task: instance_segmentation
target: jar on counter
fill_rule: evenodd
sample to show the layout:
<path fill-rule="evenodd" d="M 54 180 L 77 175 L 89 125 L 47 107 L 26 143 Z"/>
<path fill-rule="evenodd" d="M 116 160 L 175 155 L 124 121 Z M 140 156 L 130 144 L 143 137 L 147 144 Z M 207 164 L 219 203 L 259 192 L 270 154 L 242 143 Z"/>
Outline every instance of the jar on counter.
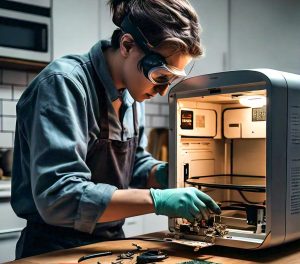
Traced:
<path fill-rule="evenodd" d="M 13 149 L 6 149 L 8 150 L 1 151 L 0 162 L 0 167 L 2 170 L 3 175 L 2 176 L 10 177 L 12 174 L 13 155 Z M 0 174 L 1 176 L 1 172 L 0 170 Z"/>

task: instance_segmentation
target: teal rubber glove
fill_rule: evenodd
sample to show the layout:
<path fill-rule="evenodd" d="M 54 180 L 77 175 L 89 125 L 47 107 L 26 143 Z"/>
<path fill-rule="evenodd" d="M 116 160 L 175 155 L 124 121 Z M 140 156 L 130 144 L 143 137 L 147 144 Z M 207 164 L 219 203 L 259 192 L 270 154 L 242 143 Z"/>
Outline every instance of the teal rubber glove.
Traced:
<path fill-rule="evenodd" d="M 162 163 L 157 165 L 156 170 L 154 175 L 157 182 L 160 184 L 161 188 L 167 188 L 168 186 L 168 163 Z"/>
<path fill-rule="evenodd" d="M 165 189 L 167 190 L 153 189 L 151 187 L 150 192 L 154 203 L 155 211 L 156 215 L 165 215 L 171 217 L 177 217 L 184 218 L 190 221 L 190 222 L 194 222 L 195 220 L 208 219 L 210 214 L 209 210 L 217 214 L 221 214 L 221 210 L 211 197 L 204 193 L 193 187 L 187 187 L 187 188 Z"/>

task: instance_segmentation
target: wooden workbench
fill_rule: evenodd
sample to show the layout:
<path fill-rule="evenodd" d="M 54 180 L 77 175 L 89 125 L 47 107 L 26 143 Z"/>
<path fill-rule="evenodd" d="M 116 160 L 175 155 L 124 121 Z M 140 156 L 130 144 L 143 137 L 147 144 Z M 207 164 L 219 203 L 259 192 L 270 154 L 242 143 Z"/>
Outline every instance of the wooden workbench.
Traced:
<path fill-rule="evenodd" d="M 142 247 L 142 251 L 150 249 L 157 249 L 162 250 L 168 254 L 169 258 L 159 263 L 165 264 L 170 263 L 178 263 L 195 259 L 219 263 L 228 263 L 233 264 L 237 263 L 242 264 L 247 263 L 281 263 L 296 264 L 300 263 L 300 240 L 276 247 L 262 250 L 245 250 L 216 246 L 203 248 L 196 252 L 190 247 L 162 242 L 157 242 L 131 239 L 129 240 L 123 240 L 103 242 L 66 250 L 62 250 L 9 262 L 7 263 L 16 264 L 69 264 L 73 264 L 77 263 L 78 259 L 84 255 L 93 254 L 98 252 L 111 251 L 114 255 L 94 258 L 81 262 L 83 264 L 97 264 L 97 260 L 102 264 L 110 264 L 116 261 L 118 255 L 136 249 L 131 243 L 135 243 Z M 135 259 L 130 260 L 124 260 L 122 264 L 132 264 L 136 263 Z M 155 233 L 152 237 L 164 237 L 164 233 Z"/>

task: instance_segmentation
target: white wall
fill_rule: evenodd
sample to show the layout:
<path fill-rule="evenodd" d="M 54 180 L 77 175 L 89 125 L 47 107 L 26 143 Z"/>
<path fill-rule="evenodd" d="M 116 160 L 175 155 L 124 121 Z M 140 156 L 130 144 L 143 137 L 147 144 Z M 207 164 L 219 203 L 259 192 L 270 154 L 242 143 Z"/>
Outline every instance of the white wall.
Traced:
<path fill-rule="evenodd" d="M 106 1 L 94 0 L 83 1 L 81 0 L 53 0 L 53 57 L 56 58 L 73 53 L 79 54 L 88 52 L 93 45 L 99 40 L 99 27 L 100 23 L 99 8 L 99 4 Z"/>
<path fill-rule="evenodd" d="M 191 4 L 193 5 L 199 16 L 200 24 L 202 28 L 202 32 L 200 38 L 203 45 L 205 49 L 205 55 L 199 59 L 197 59 L 194 67 L 191 73 L 191 76 L 210 73 L 215 72 L 223 71 L 228 69 L 228 33 L 228 0 L 190 0 Z"/>
<path fill-rule="evenodd" d="M 266 67 L 300 74 L 300 0 L 253 0 L 249 1 L 243 0 L 230 0 L 231 6 L 230 10 L 231 14 L 230 33 L 231 37 L 230 41 L 231 69 L 252 68 L 261 68 Z"/>
<path fill-rule="evenodd" d="M 100 39 L 110 39 L 112 34 L 112 33 L 116 27 L 113 23 L 109 5 L 107 5 L 107 1 L 105 0 L 99 0 L 99 16 L 100 22 L 99 31 L 99 35 Z"/>

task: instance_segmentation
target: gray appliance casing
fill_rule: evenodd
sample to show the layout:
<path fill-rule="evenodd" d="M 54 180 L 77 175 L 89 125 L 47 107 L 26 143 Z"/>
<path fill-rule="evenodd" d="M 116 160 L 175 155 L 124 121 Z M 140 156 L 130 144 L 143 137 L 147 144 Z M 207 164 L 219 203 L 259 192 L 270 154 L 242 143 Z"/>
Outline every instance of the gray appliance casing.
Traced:
<path fill-rule="evenodd" d="M 247 91 L 252 90 L 257 90 L 257 87 L 251 86 L 247 88 L 247 84 L 256 83 L 260 83 L 263 85 L 258 89 L 266 89 L 267 93 L 266 157 L 266 202 L 267 206 L 266 211 L 267 218 L 266 223 L 266 237 L 261 244 L 251 244 L 241 241 L 234 243 L 231 241 L 224 241 L 220 242 L 221 245 L 245 248 L 258 248 L 274 246 L 300 238 L 300 125 L 300 76 L 295 74 L 288 73 L 269 69 L 255 69 L 253 70 L 243 70 L 223 72 L 193 77 L 185 80 L 179 83 L 172 88 L 169 93 L 169 112 L 170 116 L 169 141 L 169 185 L 172 189 L 177 187 L 177 168 L 176 159 L 178 143 L 177 104 L 178 99 L 212 95 L 218 92 L 222 94 Z M 170 217 L 169 222 L 169 227 L 170 231 L 174 231 L 174 221 Z"/>

